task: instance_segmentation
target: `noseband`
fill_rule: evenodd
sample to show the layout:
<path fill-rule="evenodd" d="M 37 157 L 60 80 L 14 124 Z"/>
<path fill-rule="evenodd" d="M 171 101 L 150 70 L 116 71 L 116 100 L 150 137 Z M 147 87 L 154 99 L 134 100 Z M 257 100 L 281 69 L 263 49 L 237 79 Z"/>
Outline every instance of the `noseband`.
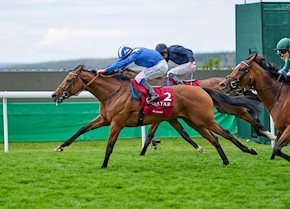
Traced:
<path fill-rule="evenodd" d="M 241 87 L 240 84 L 240 82 L 249 71 L 252 67 L 253 65 L 252 63 L 248 64 L 247 62 L 243 61 L 242 60 L 240 64 L 242 64 L 246 65 L 246 68 L 239 70 L 240 73 L 238 74 L 241 75 L 237 78 L 234 78 L 229 75 L 227 76 L 226 77 L 227 80 L 228 78 L 232 80 L 233 81 L 229 82 L 230 85 L 232 89 L 237 89 L 235 88 Z M 252 81 L 249 83 L 252 84 Z M 252 79 L 251 77 L 250 80 Z"/>
<path fill-rule="evenodd" d="M 235 78 L 228 76 L 226 77 L 229 78 L 230 78 L 234 81 L 230 82 L 230 84 L 231 88 L 235 89 L 238 85 L 240 88 L 240 82 L 243 78 L 249 71 L 252 68 L 254 60 L 249 64 L 245 61 L 241 61 L 240 65 L 241 64 L 245 64 L 247 67 L 243 69 L 240 69 L 239 72 L 241 72 L 239 78 Z M 283 83 L 281 81 L 280 84 L 274 100 L 269 108 L 269 112 L 270 112 L 278 98 L 279 97 L 281 88 Z M 256 89 L 258 88 L 254 89 L 258 92 L 258 91 L 262 91 L 270 89 L 277 87 L 276 83 L 278 82 L 276 80 L 273 85 L 261 88 L 262 89 Z M 250 85 L 252 89 L 252 85 L 251 84 L 253 83 L 252 78 L 251 76 L 250 78 L 250 82 L 249 87 Z"/>
<path fill-rule="evenodd" d="M 83 90 L 87 89 L 88 86 L 96 80 L 99 75 L 98 73 L 91 81 L 90 81 L 86 84 L 84 83 L 79 74 L 79 73 L 70 72 L 68 73 L 74 75 L 74 77 L 70 82 L 67 88 L 65 89 L 61 87 L 58 87 L 63 91 L 62 96 L 63 97 L 66 99 L 70 97 L 71 96 L 76 96 L 80 94 Z M 70 93 L 69 90 L 72 86 L 73 87 L 78 80 L 80 80 L 82 85 L 82 89 L 81 87 L 80 89 L 77 93 L 73 94 Z"/>

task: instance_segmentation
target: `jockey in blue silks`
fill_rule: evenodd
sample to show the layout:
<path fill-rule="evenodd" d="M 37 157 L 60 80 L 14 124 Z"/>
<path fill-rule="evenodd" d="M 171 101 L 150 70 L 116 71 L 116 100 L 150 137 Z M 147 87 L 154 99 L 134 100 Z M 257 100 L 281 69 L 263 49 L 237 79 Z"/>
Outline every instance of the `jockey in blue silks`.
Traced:
<path fill-rule="evenodd" d="M 147 103 L 151 103 L 156 101 L 159 99 L 159 95 L 155 92 L 151 85 L 146 81 L 149 79 L 154 79 L 165 75 L 168 70 L 168 66 L 165 60 L 157 51 L 145 48 L 144 47 L 132 48 L 125 46 L 121 46 L 118 51 L 118 55 L 119 59 L 104 69 L 99 69 L 97 73 L 111 74 L 115 73 L 117 69 L 118 70 L 124 68 L 130 64 L 134 62 L 136 65 L 141 66 L 146 68 L 136 75 L 135 79 L 138 83 L 145 87 L 148 92 L 150 96 Z"/>

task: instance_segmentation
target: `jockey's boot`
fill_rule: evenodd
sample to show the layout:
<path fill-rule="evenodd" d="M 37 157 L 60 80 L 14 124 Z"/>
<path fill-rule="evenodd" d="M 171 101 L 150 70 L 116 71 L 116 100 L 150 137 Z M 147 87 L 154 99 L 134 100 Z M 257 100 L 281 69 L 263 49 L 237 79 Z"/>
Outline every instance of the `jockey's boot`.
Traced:
<path fill-rule="evenodd" d="M 145 88 L 148 92 L 150 96 L 150 98 L 148 98 L 147 102 L 150 103 L 155 102 L 159 99 L 159 95 L 155 92 L 151 85 L 144 79 L 140 84 L 145 87 Z"/>
<path fill-rule="evenodd" d="M 177 85 L 182 85 L 185 83 L 180 79 L 175 75 L 176 74 L 170 73 L 169 76 L 170 80 L 171 78 L 173 82 Z"/>

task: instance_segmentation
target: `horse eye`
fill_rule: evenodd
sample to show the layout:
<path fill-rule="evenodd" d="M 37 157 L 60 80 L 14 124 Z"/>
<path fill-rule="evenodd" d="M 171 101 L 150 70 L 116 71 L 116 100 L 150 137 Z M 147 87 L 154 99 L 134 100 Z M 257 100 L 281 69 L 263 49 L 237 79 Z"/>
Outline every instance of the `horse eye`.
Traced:
<path fill-rule="evenodd" d="M 239 68 L 238 71 L 243 71 L 244 69 L 243 68 Z"/>
<path fill-rule="evenodd" d="M 71 83 L 72 81 L 73 80 L 69 79 L 68 78 L 67 83 Z"/>

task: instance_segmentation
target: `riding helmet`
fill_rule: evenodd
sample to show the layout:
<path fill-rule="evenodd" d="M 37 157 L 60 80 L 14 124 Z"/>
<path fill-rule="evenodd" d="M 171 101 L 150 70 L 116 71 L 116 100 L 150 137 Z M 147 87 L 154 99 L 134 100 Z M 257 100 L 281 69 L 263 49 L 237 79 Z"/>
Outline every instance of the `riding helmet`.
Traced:
<path fill-rule="evenodd" d="M 118 55 L 119 59 L 122 59 L 126 57 L 131 54 L 132 50 L 133 52 L 132 48 L 125 46 L 121 46 L 118 50 Z"/>

